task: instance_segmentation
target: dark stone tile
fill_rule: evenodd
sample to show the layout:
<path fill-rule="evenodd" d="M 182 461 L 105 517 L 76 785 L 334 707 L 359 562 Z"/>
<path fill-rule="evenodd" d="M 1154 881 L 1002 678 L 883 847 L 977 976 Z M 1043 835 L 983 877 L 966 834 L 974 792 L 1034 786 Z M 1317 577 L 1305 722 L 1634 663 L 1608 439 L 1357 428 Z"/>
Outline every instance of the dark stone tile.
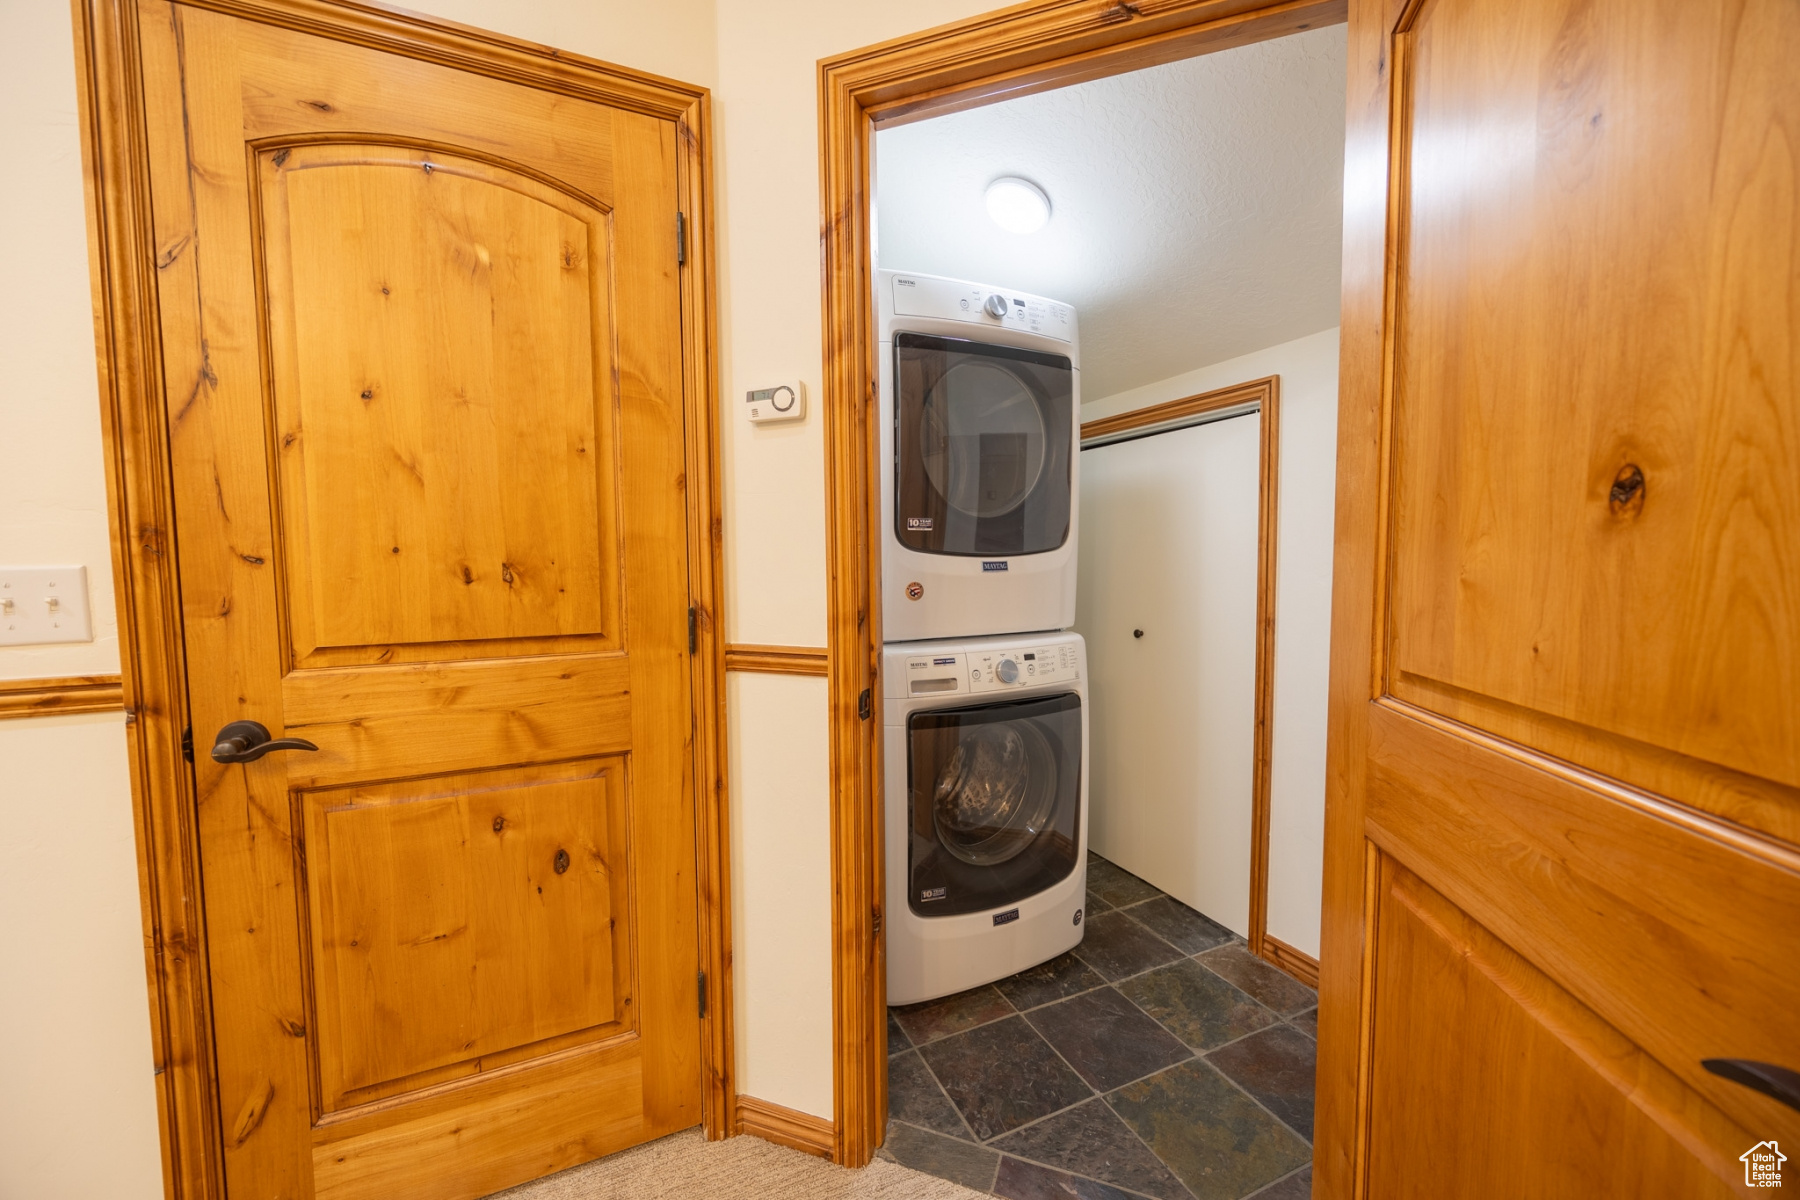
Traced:
<path fill-rule="evenodd" d="M 1310 1200 L 1312 1193 L 1312 1175 L 1310 1166 L 1254 1194 L 1253 1200 Z"/>
<path fill-rule="evenodd" d="M 1201 1051 L 1209 1050 L 1276 1023 L 1279 1018 L 1235 986 L 1201 966 L 1197 960 L 1186 959 L 1117 985 L 1122 993 L 1189 1046 Z"/>
<path fill-rule="evenodd" d="M 1004 997 L 990 985 L 935 1000 L 889 1010 L 914 1045 L 918 1046 L 1012 1014 L 1014 1010 Z"/>
<path fill-rule="evenodd" d="M 1127 910 L 1129 915 L 1185 954 L 1192 955 L 1230 943 L 1236 937 L 1231 931 L 1169 896 L 1164 895 L 1131 907 Z"/>
<path fill-rule="evenodd" d="M 1290 1024 L 1316 1041 L 1318 1036 L 1318 1012 L 1315 1008 L 1289 1018 Z"/>
<path fill-rule="evenodd" d="M 910 1048 L 912 1044 L 899 1022 L 894 1009 L 889 1009 L 887 1016 L 887 1051 L 890 1056 L 900 1053 Z"/>
<path fill-rule="evenodd" d="M 1008 1154 L 1163 1200 L 1188 1200 L 1188 1194 L 1166 1164 L 1157 1159 L 1103 1100 L 1096 1099 L 1003 1138 L 994 1146 Z"/>
<path fill-rule="evenodd" d="M 973 1140 L 962 1119 L 920 1057 L 915 1049 L 890 1058 L 888 1066 L 888 1111 L 892 1119 L 967 1140 Z"/>
<path fill-rule="evenodd" d="M 1192 1060 L 1108 1094 L 1107 1102 L 1200 1200 L 1237 1200 L 1309 1163 L 1311 1149 L 1291 1130 L 1270 1116 L 1203 1060 Z"/>
<path fill-rule="evenodd" d="M 1280 970 L 1255 956 L 1243 945 L 1231 945 L 1202 955 L 1199 961 L 1268 1007 L 1284 1015 L 1315 1007 L 1318 1003 L 1316 992 Z"/>
<path fill-rule="evenodd" d="M 1313 1135 L 1316 1042 L 1287 1025 L 1279 1025 L 1242 1039 L 1207 1056 L 1211 1063 L 1256 1098 L 1262 1105 L 1310 1142 Z"/>
<path fill-rule="evenodd" d="M 1100 914 L 1087 920 L 1083 939 L 1074 953 L 1110 981 L 1117 981 L 1181 957 L 1178 951 L 1121 912 L 1115 911 Z"/>
<path fill-rule="evenodd" d="M 1138 1200 L 1138 1194 L 1124 1191 L 1092 1180 L 1082 1178 L 1008 1156 L 1002 1156 L 993 1192 L 1004 1200 Z"/>
<path fill-rule="evenodd" d="M 1016 1009 L 1023 1011 L 1072 996 L 1104 985 L 1106 981 L 1072 953 L 1066 953 L 1047 962 L 999 981 L 994 985 Z"/>
<path fill-rule="evenodd" d="M 1106 987 L 1033 1011 L 1025 1018 L 1092 1087 L 1106 1092 L 1190 1057 L 1192 1051 L 1113 988 Z"/>
<path fill-rule="evenodd" d="M 1087 889 L 1089 893 L 1097 895 L 1114 907 L 1122 907 L 1150 899 L 1163 893 L 1154 886 L 1103 858 L 1095 858 L 1087 866 Z"/>
<path fill-rule="evenodd" d="M 1091 915 L 1110 910 L 1113 906 L 1090 890 L 1086 894 L 1085 911 L 1087 915 Z"/>
<path fill-rule="evenodd" d="M 1069 1106 L 1093 1093 L 1022 1018 L 1015 1016 L 928 1044 L 920 1053 L 978 1139 L 985 1141 Z"/>
<path fill-rule="evenodd" d="M 961 1184 L 978 1191 L 989 1192 L 993 1185 L 999 1156 L 993 1151 L 966 1141 L 949 1138 L 899 1122 L 889 1122 L 885 1147 L 894 1160 L 907 1167 Z"/>

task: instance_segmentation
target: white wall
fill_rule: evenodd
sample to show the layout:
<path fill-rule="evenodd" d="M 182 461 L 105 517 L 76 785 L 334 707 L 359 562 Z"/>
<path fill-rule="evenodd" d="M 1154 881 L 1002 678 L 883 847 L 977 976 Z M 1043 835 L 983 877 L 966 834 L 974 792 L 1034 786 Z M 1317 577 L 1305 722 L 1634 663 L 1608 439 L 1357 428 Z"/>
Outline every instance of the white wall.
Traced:
<path fill-rule="evenodd" d="M 131 808 L 121 716 L 95 715 L 0 723 L 0 963 L 0 1061 L 7 1065 L 0 1091 L 0 1196 L 66 1200 L 103 1196 L 125 1200 L 161 1196 L 161 1174 Z M 39 0 L 5 0 L 0 5 L 0 161 L 8 164 L 0 197 L 0 226 L 10 234 L 0 262 L 0 564 L 87 566 L 95 636 L 93 643 L 0 649 L 0 679 L 111 673 L 118 669 L 80 166 L 72 34 L 68 6 Z"/>
<path fill-rule="evenodd" d="M 1326 722 L 1337 415 L 1338 330 L 1331 329 L 1083 405 L 1083 422 L 1271 375 L 1281 376 L 1274 717 L 1272 752 L 1268 933 L 1316 958 L 1320 924 Z"/>
<path fill-rule="evenodd" d="M 130 798 L 121 714 L 94 714 L 0 722 L 0 808 L 6 831 L 0 842 L 0 1028 L 0 1058 L 7 1064 L 0 1090 L 0 1196 L 34 1200 L 150 1200 L 163 1194 Z"/>

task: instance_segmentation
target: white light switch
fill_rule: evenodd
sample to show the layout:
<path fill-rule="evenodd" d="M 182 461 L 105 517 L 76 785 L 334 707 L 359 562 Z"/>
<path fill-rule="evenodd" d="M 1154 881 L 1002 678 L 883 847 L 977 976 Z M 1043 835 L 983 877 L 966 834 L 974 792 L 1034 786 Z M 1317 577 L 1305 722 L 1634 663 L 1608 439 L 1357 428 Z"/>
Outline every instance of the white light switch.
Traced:
<path fill-rule="evenodd" d="M 61 567 L 0 568 L 0 646 L 92 641 L 91 615 L 85 566 Z"/>

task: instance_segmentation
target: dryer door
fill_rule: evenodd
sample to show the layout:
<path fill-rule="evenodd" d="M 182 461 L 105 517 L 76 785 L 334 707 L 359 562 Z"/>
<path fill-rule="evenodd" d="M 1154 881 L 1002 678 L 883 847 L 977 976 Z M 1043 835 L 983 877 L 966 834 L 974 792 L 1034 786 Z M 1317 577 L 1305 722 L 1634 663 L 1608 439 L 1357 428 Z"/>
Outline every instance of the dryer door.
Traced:
<path fill-rule="evenodd" d="M 1005 907 L 1064 880 L 1076 866 L 1080 849 L 1081 701 L 1075 693 L 911 714 L 908 721 L 908 836 L 909 906 L 920 916 L 947 916 Z"/>
<path fill-rule="evenodd" d="M 1071 361 L 1065 357 L 962 339 L 899 332 L 895 338 L 895 526 L 900 545 L 921 552 L 998 558 L 1056 550 L 1065 543 L 1070 529 L 1074 427 L 1074 381 Z"/>

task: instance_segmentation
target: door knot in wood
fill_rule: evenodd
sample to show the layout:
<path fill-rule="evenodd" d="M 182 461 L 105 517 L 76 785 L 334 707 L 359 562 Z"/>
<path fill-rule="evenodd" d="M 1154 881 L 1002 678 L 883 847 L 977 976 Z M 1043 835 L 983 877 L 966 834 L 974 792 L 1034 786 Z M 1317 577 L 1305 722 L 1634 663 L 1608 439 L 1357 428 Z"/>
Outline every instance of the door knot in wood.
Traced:
<path fill-rule="evenodd" d="M 1611 486 L 1609 496 L 1609 506 L 1615 514 L 1624 515 L 1629 511 L 1634 514 L 1642 509 L 1645 492 L 1645 478 L 1640 468 L 1634 464 L 1627 464 L 1620 468 Z"/>

